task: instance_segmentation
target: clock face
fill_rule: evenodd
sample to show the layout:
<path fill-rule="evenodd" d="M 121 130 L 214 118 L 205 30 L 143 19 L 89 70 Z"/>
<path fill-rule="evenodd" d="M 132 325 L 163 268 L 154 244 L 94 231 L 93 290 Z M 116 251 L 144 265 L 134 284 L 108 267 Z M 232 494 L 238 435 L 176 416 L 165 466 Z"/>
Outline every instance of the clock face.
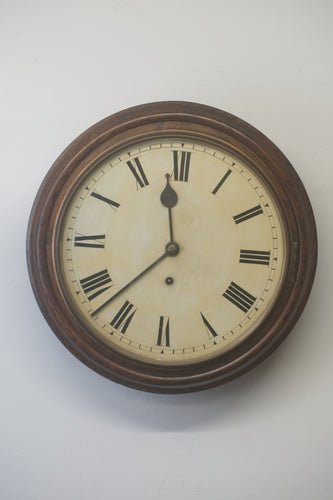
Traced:
<path fill-rule="evenodd" d="M 193 141 L 175 136 L 135 143 L 97 162 L 88 175 L 79 181 L 64 205 L 57 256 L 60 273 L 67 299 L 93 336 L 103 343 L 131 357 L 151 363 L 169 365 L 201 361 L 226 352 L 248 337 L 273 307 L 286 267 L 286 239 L 278 206 L 272 193 L 251 166 L 234 154 L 202 141 Z"/>
<path fill-rule="evenodd" d="M 124 110 L 97 123 L 72 142 L 50 169 L 37 195 L 30 218 L 27 239 L 27 260 L 32 287 L 42 312 L 57 336 L 74 355 L 92 369 L 116 382 L 147 391 L 169 393 L 203 390 L 226 382 L 242 374 L 267 357 L 289 333 L 304 308 L 311 289 L 316 267 L 317 248 L 316 229 L 311 205 L 299 177 L 287 159 L 269 139 L 244 121 L 223 111 L 199 104 L 182 102 L 163 102 L 147 104 Z"/>

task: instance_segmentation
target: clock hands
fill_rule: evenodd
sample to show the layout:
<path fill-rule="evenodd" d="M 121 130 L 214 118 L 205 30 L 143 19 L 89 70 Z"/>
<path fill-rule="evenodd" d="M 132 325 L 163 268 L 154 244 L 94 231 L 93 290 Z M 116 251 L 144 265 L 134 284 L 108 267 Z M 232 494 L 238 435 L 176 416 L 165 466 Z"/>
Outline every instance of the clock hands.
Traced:
<path fill-rule="evenodd" d="M 96 315 L 106 306 L 116 299 L 121 294 L 142 277 L 168 256 L 176 256 L 180 250 L 179 244 L 174 241 L 173 234 L 173 226 L 171 209 L 177 204 L 178 198 L 177 194 L 173 188 L 169 184 L 170 175 L 166 174 L 167 183 L 166 186 L 162 192 L 160 198 L 162 205 L 168 208 L 170 241 L 166 246 L 163 254 L 126 284 L 111 297 L 107 299 L 104 303 L 91 313 L 92 317 Z"/>
<path fill-rule="evenodd" d="M 163 261 L 166 257 L 171 256 L 176 256 L 179 252 L 180 249 L 178 244 L 175 242 L 169 242 L 166 246 L 164 253 L 151 264 L 142 271 L 131 280 L 119 290 L 111 297 L 104 302 L 104 303 L 91 313 L 91 316 L 95 316 L 99 312 L 107 305 L 113 301 L 121 294 L 133 284 L 158 264 Z"/>
<path fill-rule="evenodd" d="M 167 183 L 166 186 L 162 192 L 160 198 L 162 205 L 168 208 L 169 222 L 170 242 L 174 242 L 173 233 L 173 228 L 172 213 L 171 209 L 176 205 L 178 201 L 178 197 L 176 192 L 175 191 L 170 185 L 170 175 L 166 174 Z"/>
<path fill-rule="evenodd" d="M 111 297 L 108 299 L 91 314 L 91 317 L 95 315 L 107 305 L 114 300 L 122 293 L 134 283 L 138 280 L 169 255 L 171 255 L 171 253 L 167 250 L 167 246 L 165 251 L 162 255 L 146 268 L 142 271 L 130 281 Z"/>

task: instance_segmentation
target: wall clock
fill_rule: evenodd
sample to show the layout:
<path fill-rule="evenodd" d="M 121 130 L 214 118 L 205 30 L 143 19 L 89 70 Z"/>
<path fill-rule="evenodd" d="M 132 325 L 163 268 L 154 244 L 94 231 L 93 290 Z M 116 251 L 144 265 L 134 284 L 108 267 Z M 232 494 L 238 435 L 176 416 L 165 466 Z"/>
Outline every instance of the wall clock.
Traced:
<path fill-rule="evenodd" d="M 33 289 L 41 310 L 57 336 L 74 355 L 97 372 L 117 382 L 142 390 L 164 393 L 188 392 L 210 388 L 239 376 L 267 357 L 288 334 L 305 306 L 314 279 L 317 251 L 316 228 L 310 203 L 302 183 L 290 163 L 273 143 L 252 126 L 225 112 L 203 105 L 184 102 L 163 102 L 143 105 L 120 112 L 101 121 L 79 136 L 56 161 L 43 182 L 33 207 L 28 230 L 27 247 L 28 268 Z"/>

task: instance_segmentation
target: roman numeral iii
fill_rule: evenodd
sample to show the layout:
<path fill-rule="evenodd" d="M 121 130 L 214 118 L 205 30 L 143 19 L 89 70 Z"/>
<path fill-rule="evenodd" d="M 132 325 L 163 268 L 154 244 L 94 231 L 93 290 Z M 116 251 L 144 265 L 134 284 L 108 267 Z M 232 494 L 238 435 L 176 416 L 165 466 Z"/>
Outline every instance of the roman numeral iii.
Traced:
<path fill-rule="evenodd" d="M 190 165 L 191 153 L 182 151 L 183 152 L 173 151 L 173 158 L 174 168 L 173 172 L 175 181 L 183 181 L 188 182 Z"/>
<path fill-rule="evenodd" d="M 106 269 L 103 270 L 80 280 L 80 284 L 88 299 L 91 300 L 98 296 L 102 293 L 109 289 L 113 285 L 104 286 L 112 282 L 111 278 Z"/>
<path fill-rule="evenodd" d="M 133 310 L 134 306 L 133 304 L 126 300 L 125 302 L 109 324 L 118 330 L 122 332 L 121 333 L 125 334 L 128 327 L 133 318 L 136 311 L 136 309 Z"/>
<path fill-rule="evenodd" d="M 233 216 L 235 223 L 238 224 L 247 220 L 263 213 L 263 211 L 260 205 L 258 205 L 254 207 L 239 214 L 235 216 Z"/>
<path fill-rule="evenodd" d="M 161 316 L 159 320 L 158 334 L 157 343 L 158 346 L 164 346 L 169 347 L 170 345 L 170 335 L 169 322 L 169 318 Z"/>
<path fill-rule="evenodd" d="M 136 180 L 137 184 L 140 188 L 142 188 L 148 185 L 149 185 L 149 183 L 141 164 L 139 158 L 135 157 L 137 158 L 134 158 L 134 162 L 130 161 L 126 161 L 129 168 Z"/>
<path fill-rule="evenodd" d="M 235 282 L 231 282 L 230 286 L 227 289 L 222 295 L 233 304 L 246 313 L 252 306 L 256 300 L 256 298 L 237 284 Z"/>
<path fill-rule="evenodd" d="M 241 263 L 254 264 L 263 265 L 267 265 L 268 267 L 270 260 L 270 251 L 247 250 L 242 249 L 240 251 L 240 257 L 239 262 Z"/>

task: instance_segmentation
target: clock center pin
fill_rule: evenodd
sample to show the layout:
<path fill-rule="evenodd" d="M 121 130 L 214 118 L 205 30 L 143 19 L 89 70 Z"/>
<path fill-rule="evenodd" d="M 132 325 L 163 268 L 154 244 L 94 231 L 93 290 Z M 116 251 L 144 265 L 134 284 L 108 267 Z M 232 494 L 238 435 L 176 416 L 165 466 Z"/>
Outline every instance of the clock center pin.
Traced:
<path fill-rule="evenodd" d="M 171 256 L 175 256 L 179 254 L 180 249 L 179 245 L 175 242 L 169 242 L 166 246 L 166 251 L 167 255 Z"/>

